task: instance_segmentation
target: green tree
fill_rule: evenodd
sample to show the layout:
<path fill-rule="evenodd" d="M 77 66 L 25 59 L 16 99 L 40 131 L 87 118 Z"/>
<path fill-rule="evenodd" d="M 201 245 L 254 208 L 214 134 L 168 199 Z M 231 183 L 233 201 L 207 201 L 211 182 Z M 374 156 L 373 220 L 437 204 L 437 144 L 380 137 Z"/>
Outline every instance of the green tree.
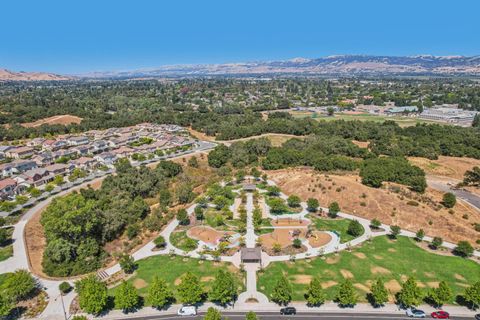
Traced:
<path fill-rule="evenodd" d="M 352 283 L 349 279 L 345 279 L 340 285 L 336 295 L 336 300 L 339 304 L 341 306 L 347 307 L 351 307 L 355 305 L 357 302 L 358 297 Z"/>
<path fill-rule="evenodd" d="M 355 237 L 357 237 L 363 234 L 364 230 L 363 226 L 356 220 L 351 220 L 348 227 L 347 232 L 349 234 Z"/>
<path fill-rule="evenodd" d="M 203 292 L 203 288 L 198 277 L 190 272 L 186 272 L 188 273 L 183 274 L 181 278 L 181 282 L 177 288 L 180 299 L 184 304 L 195 304 L 202 301 Z"/>
<path fill-rule="evenodd" d="M 402 288 L 400 292 L 398 292 L 397 297 L 399 303 L 406 307 L 418 306 L 422 302 L 423 296 L 421 289 L 418 286 L 416 279 L 412 276 L 410 277 L 402 284 Z"/>
<path fill-rule="evenodd" d="M 268 195 L 271 196 L 277 196 L 279 195 L 281 191 L 279 187 L 277 186 L 268 186 L 267 189 Z"/>
<path fill-rule="evenodd" d="M 127 312 L 135 310 L 139 302 L 139 298 L 135 288 L 133 285 L 125 281 L 123 281 L 120 285 L 115 292 L 115 304 L 116 308 L 123 310 L 123 312 Z"/>
<path fill-rule="evenodd" d="M 213 307 L 209 307 L 207 310 L 207 312 L 204 317 L 203 319 L 206 320 L 221 320 L 221 315 L 220 311 Z"/>
<path fill-rule="evenodd" d="M 454 248 L 454 253 L 463 257 L 469 257 L 473 255 L 474 249 L 471 244 L 467 241 L 459 241 L 455 249 Z"/>
<path fill-rule="evenodd" d="M 453 193 L 449 192 L 443 195 L 443 199 L 442 204 L 447 208 L 452 208 L 455 206 L 456 202 L 456 197 Z"/>
<path fill-rule="evenodd" d="M 277 282 L 272 291 L 271 297 L 273 301 L 281 305 L 286 305 L 290 302 L 292 298 L 293 290 L 291 285 L 288 280 L 285 276 L 282 276 Z"/>
<path fill-rule="evenodd" d="M 298 196 L 294 195 L 290 195 L 287 200 L 288 206 L 292 207 L 299 207 L 301 202 L 301 200 Z"/>
<path fill-rule="evenodd" d="M 176 217 L 177 219 L 181 225 L 188 225 L 190 222 L 190 220 L 187 212 L 186 209 L 178 209 Z"/>
<path fill-rule="evenodd" d="M 327 115 L 331 117 L 332 116 L 334 116 L 334 113 L 335 111 L 333 107 L 328 107 L 327 110 Z"/>
<path fill-rule="evenodd" d="M 396 239 L 400 233 L 401 232 L 401 228 L 399 226 L 395 225 L 394 225 L 390 227 L 390 236 L 392 239 Z"/>
<path fill-rule="evenodd" d="M 32 293 L 37 288 L 38 284 L 34 277 L 26 270 L 20 269 L 11 274 L 7 276 L 2 286 L 5 294 L 14 301 L 18 301 L 23 300 L 28 298 Z"/>
<path fill-rule="evenodd" d="M 250 311 L 246 314 L 245 320 L 258 320 L 258 318 L 256 314 L 254 313 L 256 312 Z"/>
<path fill-rule="evenodd" d="M 130 274 L 134 272 L 137 267 L 137 265 L 133 257 L 127 254 L 123 254 L 120 259 L 119 262 L 120 266 L 122 269 L 126 274 Z"/>
<path fill-rule="evenodd" d="M 378 278 L 375 283 L 372 284 L 370 296 L 372 305 L 375 307 L 379 306 L 383 306 L 387 301 L 388 303 L 388 292 L 386 288 L 382 279 Z"/>
<path fill-rule="evenodd" d="M 194 212 L 196 220 L 203 221 L 205 217 L 204 216 L 204 208 L 199 205 L 195 207 Z"/>
<path fill-rule="evenodd" d="M 443 239 L 440 237 L 434 237 L 431 242 L 430 245 L 430 246 L 432 249 L 436 249 L 440 247 L 443 243 Z"/>
<path fill-rule="evenodd" d="M 188 161 L 188 164 L 190 167 L 197 168 L 199 167 L 199 164 L 196 156 L 192 156 Z"/>
<path fill-rule="evenodd" d="M 269 199 L 267 204 L 270 206 L 270 210 L 272 214 L 276 215 L 280 215 L 286 213 L 288 210 L 288 208 L 285 203 L 283 199 L 279 198 L 273 198 Z"/>
<path fill-rule="evenodd" d="M 173 301 L 174 297 L 172 291 L 168 287 L 166 281 L 155 276 L 153 280 L 148 289 L 147 301 L 151 304 L 153 308 L 161 309 Z"/>
<path fill-rule="evenodd" d="M 90 314 L 96 315 L 103 311 L 107 304 L 108 297 L 106 284 L 97 279 L 96 275 L 91 275 L 75 283 L 75 289 L 79 296 L 79 304 L 81 309 Z"/>
<path fill-rule="evenodd" d="M 223 305 L 235 300 L 237 293 L 237 287 L 235 279 L 232 273 L 226 271 L 221 269 L 217 273 L 210 292 L 209 297 L 211 301 L 218 302 Z"/>
<path fill-rule="evenodd" d="M 447 303 L 453 298 L 453 294 L 452 290 L 449 286 L 445 281 L 441 281 L 439 284 L 438 288 L 432 289 L 430 290 L 429 295 L 429 299 L 433 302 L 436 307 L 440 307 L 446 303 Z"/>
<path fill-rule="evenodd" d="M 478 281 L 473 284 L 465 289 L 463 296 L 464 299 L 467 304 L 469 304 L 472 309 L 477 309 L 480 305 L 480 281 Z"/>
<path fill-rule="evenodd" d="M 329 209 L 328 214 L 331 218 L 336 218 L 338 214 L 339 210 L 340 212 L 340 207 L 338 203 L 337 202 L 333 202 L 329 205 Z"/>
<path fill-rule="evenodd" d="M 307 201 L 307 210 L 311 212 L 316 212 L 318 210 L 319 206 L 319 201 L 317 199 L 313 198 L 309 198 Z"/>
<path fill-rule="evenodd" d="M 158 237 L 154 239 L 154 243 L 157 248 L 161 248 L 165 247 L 167 243 L 165 239 L 162 235 L 159 235 Z"/>
<path fill-rule="evenodd" d="M 171 205 L 172 200 L 172 196 L 170 191 L 166 188 L 162 188 L 159 192 L 159 200 L 160 206 L 165 207 L 167 207 Z"/>
<path fill-rule="evenodd" d="M 309 287 L 308 285 L 306 296 L 307 302 L 309 306 L 318 306 L 324 303 L 326 299 L 326 295 L 321 285 L 321 281 L 319 277 L 314 277 L 310 282 Z"/>
<path fill-rule="evenodd" d="M 377 219 L 372 219 L 370 223 L 370 226 L 374 229 L 379 229 L 381 225 L 381 222 Z"/>
<path fill-rule="evenodd" d="M 419 229 L 416 234 L 415 239 L 418 241 L 422 241 L 425 235 L 425 233 L 423 229 Z"/>

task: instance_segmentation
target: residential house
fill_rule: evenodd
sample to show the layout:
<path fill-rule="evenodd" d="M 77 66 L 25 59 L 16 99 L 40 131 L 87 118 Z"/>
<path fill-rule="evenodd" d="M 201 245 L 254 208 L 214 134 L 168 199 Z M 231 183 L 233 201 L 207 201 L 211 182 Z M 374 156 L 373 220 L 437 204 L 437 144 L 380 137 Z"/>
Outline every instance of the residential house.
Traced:
<path fill-rule="evenodd" d="M 113 153 L 107 152 L 105 152 L 94 156 L 94 159 L 98 161 L 98 162 L 107 166 L 112 167 L 117 158 Z"/>
<path fill-rule="evenodd" d="M 68 146 L 68 144 L 66 140 L 46 140 L 42 145 L 42 147 L 43 149 L 53 151 L 58 150 L 64 148 Z"/>
<path fill-rule="evenodd" d="M 88 154 L 93 147 L 92 146 L 87 144 L 88 145 L 82 145 L 71 148 L 70 150 L 72 150 L 77 154 L 80 156 L 84 156 Z"/>
<path fill-rule="evenodd" d="M 64 150 L 59 150 L 52 153 L 53 159 L 57 160 L 58 159 L 64 157 L 73 157 L 77 155 L 77 153 L 75 150 L 69 149 L 62 149 Z"/>
<path fill-rule="evenodd" d="M 30 147 L 25 146 L 22 146 L 18 147 L 12 148 L 7 151 L 6 151 L 5 155 L 10 158 L 18 159 L 22 159 L 30 157 L 34 154 L 34 149 Z"/>
<path fill-rule="evenodd" d="M 94 158 L 86 157 L 80 157 L 80 158 L 73 160 L 72 160 L 68 163 L 71 164 L 75 166 L 75 168 L 78 168 L 84 170 L 90 170 L 94 168 L 96 166 L 97 162 Z"/>
<path fill-rule="evenodd" d="M 87 136 L 83 136 L 83 135 L 81 136 L 74 136 L 67 139 L 67 141 L 70 146 L 75 146 L 84 145 L 89 143 L 89 140 Z"/>
<path fill-rule="evenodd" d="M 35 138 L 31 140 L 29 140 L 26 144 L 27 146 L 32 147 L 41 147 L 46 140 L 47 139 L 41 138 Z"/>
<path fill-rule="evenodd" d="M 37 165 L 38 166 L 44 166 L 52 164 L 54 161 L 54 159 L 51 152 L 45 152 L 32 157 L 32 159 Z"/>
<path fill-rule="evenodd" d="M 45 184 L 51 181 L 53 181 L 54 177 L 54 175 L 49 172 L 46 168 L 38 168 L 30 170 L 29 170 L 14 179 L 20 184 L 24 184 L 25 183 L 31 186 L 33 186 L 37 187 Z"/>
<path fill-rule="evenodd" d="M 64 164 L 56 163 L 58 164 L 53 164 L 46 167 L 44 168 L 47 170 L 52 174 L 55 176 L 60 175 L 65 175 L 69 173 L 74 167 L 72 164 Z"/>
<path fill-rule="evenodd" d="M 111 151 L 110 153 L 114 154 L 117 158 L 121 158 L 128 157 L 135 152 L 135 150 L 129 147 L 123 146 L 119 148 Z"/>
<path fill-rule="evenodd" d="M 3 155 L 1 156 L 6 157 L 6 152 L 14 147 L 10 146 L 0 146 L 0 155 Z"/>
<path fill-rule="evenodd" d="M 10 197 L 14 196 L 17 184 L 16 180 L 9 178 L 5 178 L 7 179 L 0 180 L 0 198 L 4 200 Z"/>
<path fill-rule="evenodd" d="M 3 177 L 7 177 L 24 172 L 28 170 L 33 169 L 37 167 L 37 165 L 35 161 L 29 160 L 15 160 L 11 162 L 3 164 L 0 165 L 0 171 Z"/>
<path fill-rule="evenodd" d="M 101 153 L 107 150 L 108 150 L 109 146 L 108 147 L 108 142 L 104 140 L 96 140 L 91 144 L 91 148 L 90 152 L 95 154 L 96 153 Z"/>

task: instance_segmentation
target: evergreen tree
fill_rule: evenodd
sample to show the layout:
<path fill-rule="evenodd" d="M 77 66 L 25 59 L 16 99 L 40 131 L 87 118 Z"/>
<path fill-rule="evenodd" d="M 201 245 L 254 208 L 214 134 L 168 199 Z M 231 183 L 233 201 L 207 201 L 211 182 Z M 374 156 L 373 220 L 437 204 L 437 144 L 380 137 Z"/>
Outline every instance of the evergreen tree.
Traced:
<path fill-rule="evenodd" d="M 338 214 L 339 210 L 340 212 L 340 207 L 338 203 L 337 202 L 333 202 L 329 205 L 329 209 L 328 214 L 331 218 L 336 218 Z"/>
<path fill-rule="evenodd" d="M 402 284 L 402 290 L 398 293 L 397 298 L 400 304 L 406 307 L 410 307 L 419 305 L 422 302 L 423 296 L 421 289 L 419 288 L 415 278 L 412 276 L 407 279 L 407 281 Z"/>
<path fill-rule="evenodd" d="M 345 279 L 345 281 L 344 282 L 340 284 L 336 297 L 336 301 L 338 302 L 340 306 L 345 306 L 349 307 L 354 306 L 357 302 L 358 297 L 357 296 L 356 292 L 350 279 Z"/>
<path fill-rule="evenodd" d="M 453 296 L 453 294 L 452 290 L 445 281 L 441 281 L 438 288 L 432 289 L 429 294 L 429 297 L 436 307 L 440 307 L 451 300 Z"/>
<path fill-rule="evenodd" d="M 351 220 L 351 222 L 349 224 L 347 231 L 347 233 L 355 237 L 357 237 L 363 234 L 364 230 L 363 226 L 356 220 Z"/>
<path fill-rule="evenodd" d="M 375 283 L 373 283 L 371 290 L 371 294 L 370 294 L 372 305 L 375 307 L 379 306 L 383 306 L 387 301 L 388 303 L 388 292 L 386 288 L 382 279 L 378 278 Z"/>
<path fill-rule="evenodd" d="M 148 291 L 147 300 L 154 308 L 161 309 L 170 303 L 174 298 L 172 291 L 168 287 L 166 281 L 155 276 L 152 282 L 149 287 Z"/>
<path fill-rule="evenodd" d="M 181 300 L 185 304 L 195 304 L 202 301 L 203 292 L 203 288 L 198 277 L 191 273 L 192 272 L 188 272 L 181 276 L 181 282 L 177 289 Z"/>
<path fill-rule="evenodd" d="M 134 286 L 124 280 L 115 292 L 115 304 L 116 308 L 120 309 L 126 312 L 134 310 L 138 305 L 139 297 Z"/>
<path fill-rule="evenodd" d="M 480 281 L 478 281 L 473 284 L 467 288 L 465 290 L 463 297 L 465 301 L 469 304 L 472 309 L 475 309 L 480 306 Z"/>
<path fill-rule="evenodd" d="M 221 315 L 220 311 L 213 307 L 209 307 L 206 314 L 205 315 L 203 319 L 206 320 L 221 320 Z"/>
<path fill-rule="evenodd" d="M 423 229 L 419 229 L 416 234 L 415 239 L 418 241 L 422 241 L 425 235 L 425 233 Z"/>
<path fill-rule="evenodd" d="M 455 249 L 454 248 L 454 253 L 463 257 L 469 257 L 473 255 L 474 249 L 471 244 L 467 241 L 459 241 Z"/>
<path fill-rule="evenodd" d="M 313 198 L 309 198 L 307 201 L 307 210 L 311 212 L 316 212 L 318 210 L 319 206 L 319 201 L 317 199 Z"/>
<path fill-rule="evenodd" d="M 103 311 L 107 303 L 108 296 L 106 284 L 97 279 L 96 275 L 91 275 L 79 281 L 75 284 L 75 288 L 79 296 L 79 304 L 81 309 L 86 312 L 90 314 L 98 314 Z"/>
<path fill-rule="evenodd" d="M 225 270 L 219 270 L 216 275 L 215 279 L 212 286 L 212 289 L 209 294 L 209 297 L 211 301 L 219 302 L 220 304 L 224 305 L 236 299 L 237 292 L 237 288 L 235 279 L 233 275 Z"/>
<path fill-rule="evenodd" d="M 321 281 L 318 277 L 314 277 L 311 281 L 307 289 L 306 297 L 308 306 L 318 306 L 324 303 L 326 299 L 326 295 L 321 285 Z"/>
<path fill-rule="evenodd" d="M 285 305 L 289 303 L 291 301 L 292 297 L 293 290 L 291 285 L 288 280 L 285 276 L 282 276 L 277 282 L 272 292 L 271 297 L 273 301 L 281 305 Z"/>
<path fill-rule="evenodd" d="M 393 239 L 396 239 L 400 233 L 401 232 L 401 228 L 399 226 L 395 225 L 394 225 L 390 227 L 391 231 L 390 233 L 390 237 Z"/>

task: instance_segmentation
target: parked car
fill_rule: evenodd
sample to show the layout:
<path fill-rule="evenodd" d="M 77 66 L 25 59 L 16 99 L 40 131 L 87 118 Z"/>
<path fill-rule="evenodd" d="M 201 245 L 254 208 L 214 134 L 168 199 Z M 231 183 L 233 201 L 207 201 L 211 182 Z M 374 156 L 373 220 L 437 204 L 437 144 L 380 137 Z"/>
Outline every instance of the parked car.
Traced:
<path fill-rule="evenodd" d="M 197 315 L 197 311 L 195 306 L 183 306 L 178 310 L 177 314 L 181 316 L 190 316 Z"/>
<path fill-rule="evenodd" d="M 292 307 L 285 307 L 280 310 L 280 314 L 283 315 L 295 315 L 296 313 L 296 308 Z"/>
<path fill-rule="evenodd" d="M 449 319 L 449 313 L 445 311 L 434 311 L 436 312 L 432 312 L 431 315 L 432 318 L 441 319 Z"/>
<path fill-rule="evenodd" d="M 415 318 L 425 318 L 426 316 L 426 315 L 424 311 L 413 308 L 409 308 L 408 310 L 407 308 L 406 314 L 408 317 Z"/>
<path fill-rule="evenodd" d="M 476 314 L 475 317 L 476 320 L 480 320 L 480 314 Z"/>

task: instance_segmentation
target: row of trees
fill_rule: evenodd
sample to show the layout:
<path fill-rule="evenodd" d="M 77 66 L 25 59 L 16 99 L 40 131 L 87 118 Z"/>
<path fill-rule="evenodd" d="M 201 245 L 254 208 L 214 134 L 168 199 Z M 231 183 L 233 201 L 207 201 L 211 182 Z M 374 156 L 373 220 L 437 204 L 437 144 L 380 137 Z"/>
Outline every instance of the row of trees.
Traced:
<path fill-rule="evenodd" d="M 397 303 L 405 307 L 419 306 L 424 300 L 436 307 L 440 307 L 445 304 L 451 302 L 454 297 L 453 291 L 445 281 L 440 281 L 438 287 L 426 291 L 421 289 L 414 277 L 409 277 L 402 285 L 400 291 L 395 296 Z M 334 299 L 341 307 L 352 307 L 357 304 L 359 297 L 358 293 L 350 279 L 345 279 L 337 288 Z M 286 305 L 292 300 L 293 292 L 293 288 L 287 277 L 282 276 L 273 288 L 271 295 L 272 300 L 281 305 Z M 321 284 L 321 279 L 318 277 L 314 277 L 308 286 L 304 296 L 309 306 L 318 306 L 324 303 L 327 299 L 327 295 Z M 366 296 L 367 300 L 375 307 L 379 307 L 385 305 L 389 300 L 389 293 L 382 278 L 378 278 L 373 283 L 369 292 Z M 462 296 L 464 303 L 471 307 L 476 309 L 480 304 L 480 281 L 478 281 L 465 289 Z"/>
<path fill-rule="evenodd" d="M 193 305 L 208 299 L 224 306 L 236 300 L 238 292 L 238 284 L 236 278 L 228 271 L 220 269 L 216 274 L 213 282 L 210 291 L 206 292 L 198 276 L 190 272 L 185 273 L 181 277 L 181 281 L 174 290 L 169 286 L 165 280 L 158 277 L 154 277 L 148 288 L 148 292 L 145 298 L 146 302 L 155 308 L 162 309 L 175 302 L 177 297 L 182 304 Z M 93 275 L 76 282 L 75 289 L 79 296 L 79 303 L 81 308 L 86 312 L 92 314 L 99 314 L 107 308 L 109 299 L 106 285 Z M 126 312 L 134 311 L 141 306 L 142 301 L 135 287 L 129 282 L 123 281 L 119 286 L 115 288 L 114 301 L 115 307 Z"/>

